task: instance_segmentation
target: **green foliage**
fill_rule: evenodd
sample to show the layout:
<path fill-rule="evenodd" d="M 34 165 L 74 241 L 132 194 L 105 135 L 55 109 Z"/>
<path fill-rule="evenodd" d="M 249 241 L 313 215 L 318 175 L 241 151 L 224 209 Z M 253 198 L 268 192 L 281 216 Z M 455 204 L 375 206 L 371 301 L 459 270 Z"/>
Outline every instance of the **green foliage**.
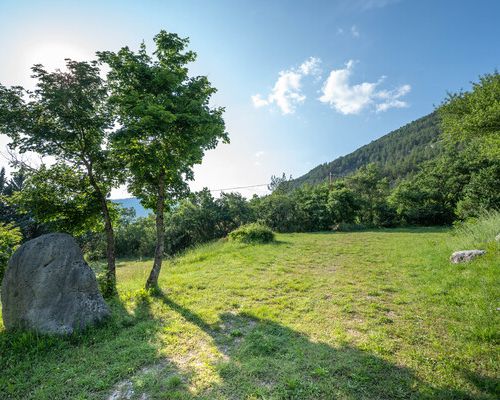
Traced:
<path fill-rule="evenodd" d="M 286 194 L 277 193 L 260 198 L 255 197 L 250 202 L 257 220 L 275 231 L 282 232 L 291 232 L 299 230 L 297 214 L 297 205 L 290 196 Z"/>
<path fill-rule="evenodd" d="M 494 73 L 481 76 L 478 83 L 474 81 L 472 91 L 449 94 L 447 98 L 438 109 L 442 122 L 443 134 L 450 142 L 461 142 L 480 141 L 479 150 L 489 157 L 500 161 L 500 75 L 496 70 Z"/>
<path fill-rule="evenodd" d="M 230 232 L 228 236 L 229 240 L 250 244 L 257 243 L 269 243 L 275 241 L 275 236 L 272 230 L 268 227 L 262 224 L 258 223 L 251 223 L 242 226 L 231 232 Z"/>
<path fill-rule="evenodd" d="M 196 59 L 196 53 L 185 50 L 190 40 L 162 31 L 154 39 L 156 48 L 152 56 L 148 55 L 144 42 L 136 54 L 126 46 L 116 53 L 110 52 L 99 53 L 99 58 L 110 66 L 108 78 L 112 95 L 111 100 L 119 117 L 119 121 L 122 127 L 113 137 L 113 144 L 120 154 L 129 171 L 129 190 L 142 201 L 145 207 L 156 211 L 159 197 L 170 204 L 174 203 L 176 197 L 182 195 L 185 189 L 184 179 L 192 179 L 192 166 L 201 162 L 205 151 L 214 148 L 220 140 L 228 141 L 222 116 L 224 108 L 210 108 L 209 101 L 215 90 L 205 76 L 189 77 L 186 65 Z M 160 180 L 164 180 L 164 186 L 159 194 Z"/>
<path fill-rule="evenodd" d="M 456 211 L 459 218 L 464 219 L 472 217 L 477 217 L 488 210 L 500 210 L 500 163 L 496 163 L 488 166 L 472 173 L 469 181 L 464 187 L 462 193 L 462 198 L 457 202 Z"/>
<path fill-rule="evenodd" d="M 391 132 L 343 157 L 338 158 L 331 162 L 319 165 L 303 176 L 285 183 L 283 186 L 289 190 L 307 184 L 313 185 L 328 182 L 331 173 L 332 178 L 336 179 L 347 176 L 355 172 L 360 168 L 374 162 L 381 170 L 382 175 L 392 181 L 406 177 L 416 171 L 422 163 L 439 155 L 441 151 L 440 138 L 440 122 L 439 117 L 436 113 L 432 113 Z"/>
<path fill-rule="evenodd" d="M 152 257 L 154 254 L 156 234 L 154 218 L 151 216 L 147 217 L 141 217 L 131 222 L 125 223 L 121 221 L 117 224 L 116 233 L 116 252 L 118 257 L 139 258 Z"/>
<path fill-rule="evenodd" d="M 13 175 L 10 179 L 6 179 L 5 168 L 0 168 L 0 223 L 9 224 L 13 224 L 20 228 L 22 235 L 25 240 L 31 239 L 47 231 L 48 227 L 39 221 L 36 221 L 31 210 L 22 210 L 20 206 L 14 200 L 18 193 L 22 191 L 25 185 L 27 174 L 25 169 L 21 169 L 14 171 Z"/>
<path fill-rule="evenodd" d="M 495 240 L 500 233 L 500 211 L 496 210 L 491 211 L 484 211 L 475 218 L 471 218 L 464 222 L 460 222 L 456 224 L 450 246 L 455 250 L 473 249 L 477 248 L 484 249 L 490 248 L 494 251 L 495 246 L 497 253 L 500 249 L 500 242 Z"/>
<path fill-rule="evenodd" d="M 205 151 L 215 148 L 220 141 L 228 142 L 223 116 L 224 108 L 210 108 L 210 100 L 216 89 L 212 87 L 206 76 L 189 77 L 187 64 L 195 60 L 197 54 L 186 50 L 189 40 L 163 30 L 153 38 L 156 48 L 151 57 L 147 52 L 144 42 L 137 53 L 124 46 L 118 53 L 108 52 L 98 53 L 100 60 L 109 65 L 108 80 L 110 84 L 111 101 L 115 108 L 121 128 L 112 138 L 113 146 L 126 166 L 129 191 L 139 198 L 144 206 L 153 210 L 156 215 L 156 243 L 153 267 L 146 284 L 148 288 L 156 287 L 164 253 L 164 213 L 166 208 L 175 204 L 187 191 L 187 181 L 193 179 L 193 165 L 201 163 Z"/>
<path fill-rule="evenodd" d="M 50 167 L 42 166 L 37 170 L 27 172 L 24 177 L 23 190 L 14 192 L 9 201 L 22 213 L 31 215 L 34 220 L 45 225 L 47 230 L 52 231 L 66 232 L 75 235 L 80 235 L 88 231 L 102 231 L 102 220 L 100 202 L 91 188 L 87 175 L 62 163 L 58 163 Z"/>
<path fill-rule="evenodd" d="M 428 226 L 433 225 L 449 224 L 454 219 L 453 207 L 448 200 L 446 191 L 443 190 L 442 182 L 442 177 L 431 168 L 427 169 L 424 168 L 424 171 L 408 179 L 401 182 L 390 195 L 389 202 L 395 209 L 399 220 L 403 224 Z"/>
<path fill-rule="evenodd" d="M 360 200 L 354 191 L 346 186 L 345 182 L 341 181 L 337 181 L 333 186 L 331 190 L 329 191 L 328 196 L 327 206 L 331 215 L 332 222 L 335 224 L 350 224 L 354 223 L 361 207 Z"/>
<path fill-rule="evenodd" d="M 296 223 L 299 228 L 298 230 L 307 232 L 314 231 L 322 231 L 330 229 L 332 224 L 332 215 L 328 206 L 329 189 L 325 184 L 312 187 L 303 187 L 296 190 L 290 196 L 297 206 Z"/>
<path fill-rule="evenodd" d="M 0 223 L 0 283 L 2 282 L 3 276 L 8 262 L 10 258 L 19 245 L 22 239 L 22 237 L 20 229 L 11 224 L 6 224 Z"/>
<path fill-rule="evenodd" d="M 32 66 L 33 77 L 36 81 L 36 90 L 28 91 L 20 87 L 6 88 L 0 84 L 0 130 L 11 138 L 10 146 L 21 153 L 34 152 L 43 157 L 47 156 L 54 157 L 57 163 L 56 172 L 49 174 L 54 187 L 71 200 L 69 204 L 59 201 L 59 207 L 54 211 L 47 197 L 43 197 L 44 201 L 37 204 L 32 195 L 38 195 L 36 186 L 32 186 L 31 193 L 23 198 L 32 206 L 36 206 L 36 218 L 41 221 L 49 220 L 52 224 L 56 219 L 66 221 L 59 230 L 74 231 L 86 224 L 94 225 L 94 212 L 89 212 L 87 221 L 81 221 L 93 201 L 101 210 L 104 229 L 107 237 L 107 251 L 108 267 L 106 296 L 114 293 L 115 277 L 114 238 L 108 196 L 112 188 L 122 182 L 123 176 L 119 165 L 109 145 L 110 134 L 116 121 L 109 102 L 109 91 L 105 81 L 101 77 L 97 61 L 85 62 L 66 59 L 66 69 L 49 72 L 40 64 Z M 41 171 L 34 173 L 43 176 L 53 170 L 42 166 Z M 75 177 L 81 177 L 82 184 L 75 184 Z M 74 228 L 70 223 L 76 220 L 77 224 Z M 64 169 L 71 172 L 59 173 Z M 68 178 L 73 173 L 74 177 Z"/>
<path fill-rule="evenodd" d="M 381 170 L 377 165 L 372 163 L 362 167 L 354 174 L 346 179 L 347 186 L 351 188 L 359 200 L 359 222 L 366 225 L 381 226 L 391 226 L 394 222 L 395 213 L 391 208 L 387 201 L 390 190 L 388 179 L 384 177 Z"/>

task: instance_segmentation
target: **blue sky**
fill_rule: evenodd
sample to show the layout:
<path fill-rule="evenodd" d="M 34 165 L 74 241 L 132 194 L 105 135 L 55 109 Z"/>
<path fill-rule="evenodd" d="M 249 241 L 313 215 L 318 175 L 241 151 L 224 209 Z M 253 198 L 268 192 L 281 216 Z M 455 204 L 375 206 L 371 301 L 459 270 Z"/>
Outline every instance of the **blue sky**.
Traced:
<path fill-rule="evenodd" d="M 195 190 L 206 186 L 212 189 L 267 183 L 272 174 L 286 173 L 298 177 L 320 163 L 330 161 L 432 111 L 450 91 L 470 88 L 470 81 L 499 67 L 500 1 L 361 0 L 325 1 L 215 1 L 44 1 L 0 0 L 0 82 L 5 85 L 31 85 L 29 67 L 38 61 L 52 68 L 61 66 L 64 58 L 91 59 L 96 50 L 116 50 L 125 45 L 135 48 L 143 39 L 148 44 L 159 30 L 165 29 L 191 39 L 191 48 L 198 53 L 198 60 L 191 67 L 191 73 L 207 75 L 218 91 L 213 103 L 226 107 L 225 121 L 232 142 L 208 153 L 202 165 L 196 168 L 196 181 L 191 185 Z M 265 188 L 242 190 L 243 195 L 262 192 Z M 127 196 L 123 188 L 112 193 L 115 198 Z"/>

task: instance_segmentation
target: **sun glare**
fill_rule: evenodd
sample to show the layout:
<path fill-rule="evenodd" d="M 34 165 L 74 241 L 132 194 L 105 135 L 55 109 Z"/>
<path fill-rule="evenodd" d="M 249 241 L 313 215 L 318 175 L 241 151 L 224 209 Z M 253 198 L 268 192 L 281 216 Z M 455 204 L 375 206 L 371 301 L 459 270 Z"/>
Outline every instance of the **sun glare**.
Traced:
<path fill-rule="evenodd" d="M 48 70 L 59 69 L 63 69 L 65 65 L 65 59 L 68 58 L 76 60 L 82 60 L 91 58 L 92 55 L 77 46 L 73 44 L 60 42 L 46 42 L 38 44 L 28 53 L 29 61 L 29 65 L 38 64 L 43 64 Z"/>

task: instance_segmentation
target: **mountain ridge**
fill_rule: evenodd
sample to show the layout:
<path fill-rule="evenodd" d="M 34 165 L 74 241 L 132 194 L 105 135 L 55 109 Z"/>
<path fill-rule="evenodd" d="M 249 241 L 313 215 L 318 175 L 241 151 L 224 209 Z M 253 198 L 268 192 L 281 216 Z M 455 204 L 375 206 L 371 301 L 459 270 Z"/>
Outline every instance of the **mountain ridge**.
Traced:
<path fill-rule="evenodd" d="M 315 185 L 328 181 L 330 175 L 335 179 L 348 176 L 367 164 L 374 163 L 380 166 L 384 174 L 393 182 L 414 173 L 422 163 L 434 158 L 440 153 L 439 138 L 441 131 L 439 117 L 435 111 L 382 136 L 344 156 L 339 157 L 329 162 L 320 164 L 305 174 L 295 179 L 285 182 L 285 190 L 292 190 L 306 184 Z"/>

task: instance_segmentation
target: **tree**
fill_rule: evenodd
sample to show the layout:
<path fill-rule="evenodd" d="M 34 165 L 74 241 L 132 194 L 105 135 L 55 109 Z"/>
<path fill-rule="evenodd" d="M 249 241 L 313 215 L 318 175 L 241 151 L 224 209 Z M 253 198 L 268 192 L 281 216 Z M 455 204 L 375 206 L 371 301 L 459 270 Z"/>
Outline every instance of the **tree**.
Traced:
<path fill-rule="evenodd" d="M 292 180 L 292 175 L 288 179 L 283 171 L 281 178 L 280 176 L 271 175 L 271 182 L 267 185 L 267 189 L 273 193 L 278 192 L 282 193 L 286 191 L 287 183 L 288 182 Z"/>
<path fill-rule="evenodd" d="M 90 231 L 97 231 L 102 224 L 101 207 L 96 193 L 92 191 L 87 175 L 63 163 L 57 163 L 49 167 L 43 165 L 37 169 L 25 172 L 22 190 L 15 191 L 8 201 L 23 215 L 28 215 L 38 223 L 43 224 L 47 231 L 65 232 L 77 236 Z M 110 214 L 114 213 L 111 208 Z"/>
<path fill-rule="evenodd" d="M 12 224 L 6 224 L 0 223 L 0 282 L 2 281 L 3 277 L 8 261 L 21 242 L 22 236 L 20 231 L 18 227 L 13 226 Z"/>
<path fill-rule="evenodd" d="M 438 110 L 440 116 L 443 133 L 448 140 L 454 143 L 466 143 L 472 141 L 478 141 L 481 145 L 479 150 L 489 157 L 498 161 L 500 157 L 500 75 L 496 70 L 494 73 L 481 76 L 479 82 L 473 83 L 472 91 L 449 94 Z"/>
<path fill-rule="evenodd" d="M 360 208 L 359 200 L 354 192 L 346 186 L 343 181 L 338 181 L 333 184 L 333 186 L 329 192 L 327 205 L 332 217 L 332 222 L 337 224 L 342 223 L 354 223 L 358 212 Z"/>
<path fill-rule="evenodd" d="M 148 55 L 144 42 L 136 54 L 126 46 L 116 53 L 110 52 L 99 53 L 100 60 L 109 65 L 108 81 L 112 92 L 112 99 L 122 127 L 113 138 L 114 146 L 121 154 L 129 172 L 129 190 L 140 199 L 143 205 L 154 210 L 156 219 L 156 243 L 154 263 L 145 287 L 152 288 L 157 286 L 164 250 L 164 211 L 186 191 L 185 182 L 193 178 L 192 166 L 201 162 L 205 151 L 216 147 L 220 140 L 227 142 L 228 138 L 222 116 L 224 108 L 210 108 L 209 101 L 215 90 L 205 76 L 189 77 L 186 65 L 196 59 L 196 53 L 185 50 L 190 41 L 175 34 L 162 31 L 154 39 L 156 49 L 152 56 Z"/>
<path fill-rule="evenodd" d="M 361 210 L 360 209 L 361 222 L 371 225 L 375 225 L 386 224 L 389 214 L 386 201 L 389 193 L 389 186 L 388 179 L 384 177 L 380 169 L 377 165 L 372 163 L 362 167 L 353 175 L 346 180 L 347 185 L 354 191 L 360 200 Z"/>
<path fill-rule="evenodd" d="M 88 180 L 88 188 L 83 194 L 91 196 L 100 204 L 107 240 L 107 253 L 106 296 L 115 292 L 115 250 L 113 226 L 107 198 L 111 188 L 119 182 L 120 173 L 107 146 L 109 133 L 114 124 L 113 115 L 108 105 L 108 92 L 105 83 L 99 75 L 100 71 L 97 62 L 78 62 L 67 59 L 66 64 L 66 71 L 47 72 L 42 65 L 36 65 L 32 68 L 33 76 L 37 81 L 36 89 L 32 92 L 19 87 L 6 88 L 0 85 L 0 130 L 12 139 L 11 147 L 18 149 L 21 153 L 32 151 L 42 155 L 54 157 L 58 163 L 67 165 Z"/>

